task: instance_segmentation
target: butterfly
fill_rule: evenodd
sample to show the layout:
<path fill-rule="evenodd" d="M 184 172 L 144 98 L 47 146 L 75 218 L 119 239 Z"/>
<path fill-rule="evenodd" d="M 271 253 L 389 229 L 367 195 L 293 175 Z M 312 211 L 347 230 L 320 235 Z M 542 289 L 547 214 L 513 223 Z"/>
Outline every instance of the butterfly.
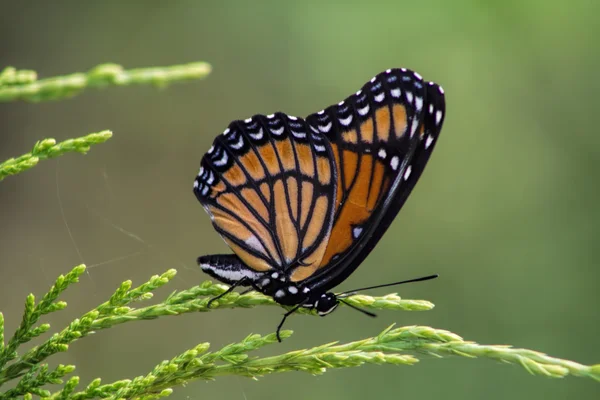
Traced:
<path fill-rule="evenodd" d="M 231 122 L 202 158 L 199 172 L 194 181 L 194 193 L 210 217 L 215 229 L 234 253 L 198 257 L 198 264 L 205 273 L 231 286 L 227 292 L 238 286 L 249 287 L 271 297 L 280 304 L 293 307 L 286 313 L 277 330 L 278 335 L 285 319 L 300 307 L 315 308 L 319 315 L 327 315 L 335 309 L 343 299 L 357 290 L 336 295 L 330 291 L 350 276 L 377 244 L 405 202 L 423 171 L 438 140 L 445 114 L 444 91 L 438 84 L 424 81 L 418 73 L 403 68 L 386 70 L 374 77 L 358 91 L 340 102 L 303 119 L 280 112 Z M 432 279 L 434 275 L 409 281 Z M 400 282 L 360 289 L 388 286 Z"/>

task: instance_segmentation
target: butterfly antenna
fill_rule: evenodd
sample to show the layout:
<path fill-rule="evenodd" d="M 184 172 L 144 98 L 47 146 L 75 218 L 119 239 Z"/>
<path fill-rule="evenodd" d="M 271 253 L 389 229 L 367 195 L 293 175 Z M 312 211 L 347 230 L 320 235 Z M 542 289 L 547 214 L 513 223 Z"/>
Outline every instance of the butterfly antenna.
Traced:
<path fill-rule="evenodd" d="M 360 288 L 338 294 L 337 295 L 338 298 L 343 298 L 348 297 L 361 291 L 399 285 L 407 283 L 423 281 L 434 279 L 438 277 L 438 274 L 437 274 L 427 276 L 413 279 L 402 281 L 386 284 Z M 347 304 L 349 303 L 344 303 Z"/>
<path fill-rule="evenodd" d="M 352 308 L 366 315 L 372 317 L 374 317 L 378 316 L 376 314 L 366 310 L 362 309 L 351 304 L 341 299 L 340 300 L 338 295 L 338 300 L 351 308 Z"/>

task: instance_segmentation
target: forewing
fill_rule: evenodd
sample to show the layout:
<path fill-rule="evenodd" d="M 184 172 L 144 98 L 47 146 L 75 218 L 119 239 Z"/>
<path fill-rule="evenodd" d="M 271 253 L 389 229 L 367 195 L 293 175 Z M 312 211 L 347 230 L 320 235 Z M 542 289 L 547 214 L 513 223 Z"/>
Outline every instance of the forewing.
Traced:
<path fill-rule="evenodd" d="M 393 69 L 380 74 L 364 85 L 362 89 L 339 104 L 307 117 L 308 126 L 316 129 L 326 136 L 331 145 L 337 172 L 337 189 L 333 226 L 325 253 L 320 264 L 296 268 L 292 276 L 294 280 L 305 280 L 313 287 L 328 290 L 340 283 L 353 272 L 375 246 L 402 206 L 422 172 L 437 140 L 442 125 L 445 109 L 443 92 L 439 86 L 422 80 L 418 74 L 404 69 Z"/>

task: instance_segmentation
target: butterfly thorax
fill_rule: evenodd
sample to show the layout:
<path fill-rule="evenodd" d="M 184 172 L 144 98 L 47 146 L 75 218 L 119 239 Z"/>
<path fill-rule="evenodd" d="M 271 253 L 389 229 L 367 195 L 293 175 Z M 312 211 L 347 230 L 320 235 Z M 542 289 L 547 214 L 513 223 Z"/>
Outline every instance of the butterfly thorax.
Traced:
<path fill-rule="evenodd" d="M 338 304 L 337 296 L 332 293 L 323 293 L 319 291 L 313 291 L 308 286 L 302 285 L 298 285 L 290 281 L 289 277 L 284 273 L 276 272 L 264 275 L 263 279 L 255 285 L 255 288 L 264 294 L 273 297 L 274 300 L 280 304 L 289 306 L 300 305 L 305 308 L 316 309 L 319 314 L 323 316 L 328 314 L 336 308 Z"/>

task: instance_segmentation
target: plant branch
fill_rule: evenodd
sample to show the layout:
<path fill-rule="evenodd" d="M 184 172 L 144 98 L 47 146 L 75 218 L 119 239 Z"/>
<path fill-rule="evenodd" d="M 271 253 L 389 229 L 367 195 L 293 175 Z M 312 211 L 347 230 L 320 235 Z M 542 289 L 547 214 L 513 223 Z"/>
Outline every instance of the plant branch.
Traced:
<path fill-rule="evenodd" d="M 73 139 L 69 139 L 62 142 L 58 143 L 52 138 L 41 140 L 36 143 L 32 151 L 17 158 L 12 158 L 0 163 L 0 182 L 7 176 L 17 174 L 35 166 L 41 160 L 59 156 L 69 152 L 87 153 L 92 145 L 105 142 L 113 136 L 111 131 L 107 130 Z"/>
<path fill-rule="evenodd" d="M 163 397 L 171 393 L 172 387 L 196 380 L 212 380 L 219 376 L 232 375 L 243 376 L 255 379 L 270 374 L 291 371 L 301 371 L 315 375 L 324 373 L 329 369 L 356 367 L 365 364 L 415 365 L 419 360 L 417 354 L 426 354 L 440 358 L 451 355 L 473 358 L 480 357 L 520 365 L 533 375 L 560 378 L 570 375 L 591 378 L 600 382 L 600 365 L 588 366 L 548 356 L 542 353 L 524 349 L 514 349 L 508 346 L 481 345 L 471 342 L 465 342 L 459 335 L 446 331 L 424 326 L 409 326 L 398 328 L 389 327 L 377 336 L 344 344 L 330 343 L 308 349 L 303 349 L 269 357 L 252 357 L 246 354 L 261 347 L 277 343 L 276 335 L 251 335 L 240 342 L 226 346 L 216 352 L 208 352 L 209 343 L 202 343 L 170 360 L 161 362 L 147 375 L 102 385 L 100 380 L 96 380 L 82 391 L 72 395 L 71 399 L 80 400 L 95 397 L 128 398 Z M 280 332 L 283 338 L 291 337 L 292 332 L 288 330 Z M 59 396 L 63 392 L 57 392 L 51 398 Z M 416 354 L 402 354 L 409 350 Z"/>
<path fill-rule="evenodd" d="M 172 293 L 165 301 L 158 304 L 140 308 L 130 307 L 131 303 L 152 298 L 152 291 L 168 283 L 175 276 L 176 271 L 172 269 L 161 275 L 154 276 L 147 282 L 132 290 L 132 281 L 125 281 L 115 292 L 109 300 L 75 320 L 71 324 L 39 346 L 34 347 L 5 369 L 0 368 L 0 385 L 19 376 L 32 365 L 38 364 L 57 352 L 67 351 L 69 344 L 96 331 L 109 328 L 129 321 L 154 319 L 162 316 L 177 315 L 193 312 L 205 312 L 222 308 L 247 308 L 262 305 L 270 305 L 279 306 L 273 299 L 256 292 L 250 292 L 245 294 L 231 293 L 216 301 L 208 309 L 207 304 L 210 299 L 226 290 L 227 286 L 206 281 L 197 286 L 187 290 Z M 381 297 L 361 296 L 350 296 L 346 301 L 357 306 L 376 309 L 400 309 L 410 311 L 431 309 L 433 304 L 420 300 L 404 300 L 395 294 Z M 16 345 L 24 342 L 15 339 L 12 347 L 5 352 L 12 354 L 11 360 L 16 358 Z M 83 273 L 86 267 L 82 265 L 75 268 L 70 274 L 77 277 Z M 315 314 L 313 310 L 303 309 L 300 313 Z M 33 307 L 33 301 L 30 296 L 29 307 Z M 43 325 L 46 331 L 50 326 Z"/>
<path fill-rule="evenodd" d="M 41 101 L 62 99 L 74 96 L 89 87 L 122 86 L 140 84 L 150 84 L 163 87 L 172 82 L 205 78 L 211 71 L 210 64 L 203 62 L 195 62 L 186 64 L 162 67 L 155 67 L 132 69 L 126 70 L 118 64 L 101 64 L 84 73 L 75 73 L 67 75 L 37 80 L 36 71 L 18 70 L 12 67 L 6 67 L 0 75 L 0 102 L 6 102 L 20 100 L 35 102 Z"/>
<path fill-rule="evenodd" d="M 0 87 L 4 86 L 13 85 L 26 84 L 34 82 L 37 80 L 37 72 L 30 70 L 18 70 L 13 67 L 6 67 L 0 74 Z"/>
<path fill-rule="evenodd" d="M 600 364 L 590 366 L 549 356 L 543 353 L 501 345 L 483 345 L 464 340 L 454 333 L 425 326 L 390 327 L 374 337 L 342 344 L 336 342 L 268 357 L 255 357 L 247 354 L 257 349 L 277 342 L 275 334 L 249 336 L 240 342 L 231 344 L 213 352 L 209 352 L 209 343 L 202 343 L 170 360 L 162 361 L 148 374 L 103 385 L 100 379 L 96 379 L 81 391 L 75 392 L 80 378 L 70 377 L 59 392 L 51 393 L 42 387 L 47 384 L 63 384 L 62 378 L 73 371 L 74 366 L 60 366 L 51 371 L 44 360 L 55 353 L 67 351 L 71 343 L 96 331 L 131 321 L 151 319 L 169 315 L 178 315 L 191 312 L 205 312 L 220 308 L 251 307 L 262 305 L 277 305 L 271 298 L 255 292 L 243 294 L 229 293 L 207 307 L 208 300 L 227 290 L 226 286 L 208 281 L 190 289 L 174 292 L 159 304 L 136 308 L 131 304 L 152 298 L 152 292 L 172 280 L 177 271 L 170 270 L 135 288 L 130 281 L 123 282 L 108 300 L 76 320 L 42 344 L 31 349 L 19 357 L 17 353 L 17 346 L 49 330 L 48 324 L 34 326 L 40 316 L 64 308 L 66 304 L 57 300 L 59 295 L 85 271 L 85 266 L 78 266 L 67 275 L 59 277 L 50 291 L 37 305 L 32 294 L 27 298 L 25 314 L 21 326 L 6 345 L 2 344 L 0 356 L 0 386 L 13 379 L 21 378 L 14 389 L 0 395 L 0 399 L 34 395 L 55 399 L 128 398 L 154 399 L 170 395 L 172 387 L 196 380 L 211 380 L 223 375 L 237 375 L 256 378 L 269 374 L 290 371 L 301 371 L 319 375 L 332 368 L 346 368 L 369 364 L 412 365 L 419 361 L 419 354 L 440 358 L 450 356 L 487 358 L 521 366 L 532 374 L 555 378 L 571 375 L 600 381 Z M 394 294 L 381 297 L 355 295 L 346 299 L 353 305 L 366 308 L 379 309 L 425 310 L 433 307 L 432 303 L 416 300 L 404 300 Z M 289 338 L 293 332 L 286 330 L 281 332 L 281 338 Z M 3 331 L 2 318 L 0 313 L 0 335 Z M 301 313 L 314 313 L 304 309 Z"/>

